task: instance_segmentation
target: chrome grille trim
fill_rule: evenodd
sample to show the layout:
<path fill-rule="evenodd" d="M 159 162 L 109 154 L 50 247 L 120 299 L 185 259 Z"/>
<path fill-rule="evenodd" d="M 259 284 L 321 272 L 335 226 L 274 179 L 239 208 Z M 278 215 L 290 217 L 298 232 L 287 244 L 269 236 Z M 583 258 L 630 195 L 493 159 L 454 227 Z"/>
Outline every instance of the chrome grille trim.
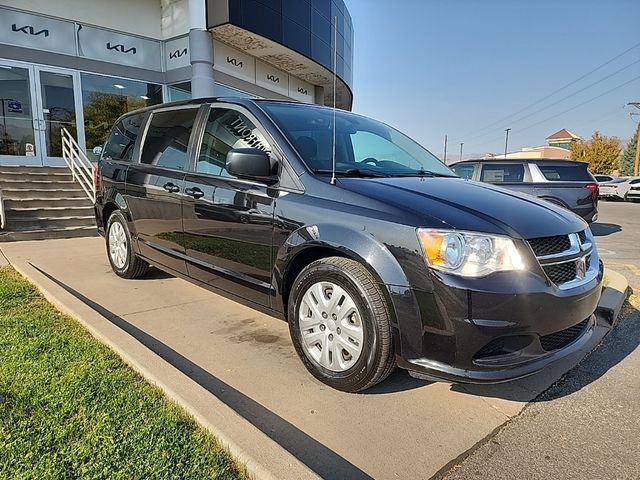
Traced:
<path fill-rule="evenodd" d="M 555 252 L 551 254 L 536 256 L 537 260 L 548 280 L 562 290 L 571 289 L 589 282 L 599 274 L 599 261 L 593 261 L 594 248 L 592 233 L 587 229 L 580 232 L 568 234 L 569 248 L 561 252 Z M 545 237 L 545 239 L 533 239 L 527 242 L 535 256 L 536 249 L 544 252 L 544 245 L 540 246 L 540 241 L 547 239 L 557 242 L 558 237 Z M 572 278 L 567 277 L 567 272 L 576 271 Z M 566 264 L 567 269 L 562 268 Z"/>

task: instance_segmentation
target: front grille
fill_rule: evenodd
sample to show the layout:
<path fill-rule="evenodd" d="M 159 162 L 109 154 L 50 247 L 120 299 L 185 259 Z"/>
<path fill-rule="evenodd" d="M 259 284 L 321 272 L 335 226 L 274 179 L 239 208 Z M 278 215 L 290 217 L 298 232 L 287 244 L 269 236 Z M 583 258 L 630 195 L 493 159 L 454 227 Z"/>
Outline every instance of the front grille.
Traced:
<path fill-rule="evenodd" d="M 567 346 L 579 337 L 589 323 L 589 319 L 586 319 L 581 322 L 573 326 L 555 333 L 539 337 L 543 349 L 546 351 L 553 351 Z"/>
<path fill-rule="evenodd" d="M 537 257 L 560 253 L 564 252 L 570 248 L 570 241 L 568 235 L 558 235 L 560 236 L 545 237 L 530 239 L 528 241 L 534 253 Z"/>
<path fill-rule="evenodd" d="M 551 265 L 543 266 L 543 269 L 551 281 L 556 284 L 560 284 L 565 283 L 572 280 L 576 278 L 577 269 L 575 260 L 568 262 Z"/>

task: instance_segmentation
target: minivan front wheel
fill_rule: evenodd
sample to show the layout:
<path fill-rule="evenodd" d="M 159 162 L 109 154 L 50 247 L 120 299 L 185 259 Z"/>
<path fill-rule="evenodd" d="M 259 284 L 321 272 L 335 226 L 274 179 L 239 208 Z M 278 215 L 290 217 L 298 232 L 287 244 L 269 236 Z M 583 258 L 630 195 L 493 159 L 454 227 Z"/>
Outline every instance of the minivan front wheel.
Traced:
<path fill-rule="evenodd" d="M 288 314 L 291 337 L 298 354 L 309 371 L 322 382 L 342 391 L 353 392 L 364 390 L 384 380 L 393 370 L 395 366 L 389 310 L 379 285 L 371 274 L 358 262 L 340 257 L 331 257 L 318 260 L 310 264 L 298 276 L 290 293 Z"/>
<path fill-rule="evenodd" d="M 110 215 L 107 225 L 105 239 L 106 239 L 107 255 L 113 271 L 120 277 L 129 279 L 138 278 L 146 274 L 150 264 L 136 256 L 132 248 L 131 236 L 127 224 L 126 220 L 121 212 L 117 210 Z"/>

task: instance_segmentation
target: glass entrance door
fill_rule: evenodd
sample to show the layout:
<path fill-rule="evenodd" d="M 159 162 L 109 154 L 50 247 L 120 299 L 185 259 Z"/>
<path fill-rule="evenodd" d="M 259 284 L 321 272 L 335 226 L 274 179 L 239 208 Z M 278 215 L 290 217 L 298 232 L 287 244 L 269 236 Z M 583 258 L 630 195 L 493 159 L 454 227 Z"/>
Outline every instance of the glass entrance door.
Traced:
<path fill-rule="evenodd" d="M 36 66 L 0 60 L 0 100 L 2 104 L 0 111 L 0 164 L 21 165 L 65 165 L 62 155 L 61 130 L 64 126 L 83 146 L 82 112 L 80 101 L 79 74 L 68 70 Z"/>

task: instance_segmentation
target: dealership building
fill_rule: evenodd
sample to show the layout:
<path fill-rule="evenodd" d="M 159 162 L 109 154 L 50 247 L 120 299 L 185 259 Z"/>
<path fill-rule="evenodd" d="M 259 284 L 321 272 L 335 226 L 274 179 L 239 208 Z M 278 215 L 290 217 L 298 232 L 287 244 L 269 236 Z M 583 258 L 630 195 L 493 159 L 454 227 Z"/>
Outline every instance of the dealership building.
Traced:
<path fill-rule="evenodd" d="M 63 165 L 60 132 L 63 127 L 70 131 L 88 154 L 103 144 L 111 124 L 121 114 L 141 107 L 193 97 L 226 96 L 265 97 L 320 104 L 332 104 L 335 71 L 336 101 L 338 108 L 351 109 L 352 99 L 353 26 L 349 12 L 341 0 L 0 0 L 0 165 Z"/>

